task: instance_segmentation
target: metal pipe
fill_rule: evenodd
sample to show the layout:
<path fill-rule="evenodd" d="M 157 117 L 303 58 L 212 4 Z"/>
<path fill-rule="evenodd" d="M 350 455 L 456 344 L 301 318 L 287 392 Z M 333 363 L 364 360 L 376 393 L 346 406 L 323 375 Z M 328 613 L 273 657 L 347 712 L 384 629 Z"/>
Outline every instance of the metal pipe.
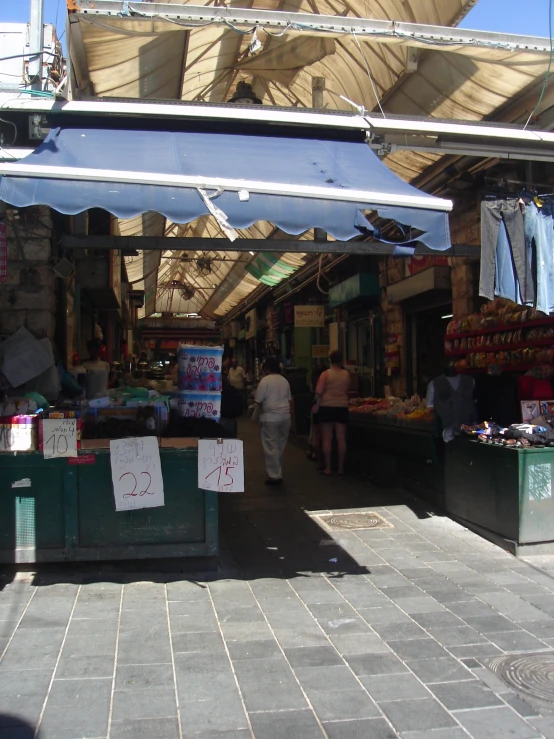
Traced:
<path fill-rule="evenodd" d="M 42 76 L 42 51 L 44 47 L 44 0 L 31 0 L 30 7 L 29 42 L 31 49 L 36 49 L 39 53 L 35 54 L 30 57 L 28 67 L 31 84 L 31 89 L 37 90 L 41 90 L 43 85 Z"/>

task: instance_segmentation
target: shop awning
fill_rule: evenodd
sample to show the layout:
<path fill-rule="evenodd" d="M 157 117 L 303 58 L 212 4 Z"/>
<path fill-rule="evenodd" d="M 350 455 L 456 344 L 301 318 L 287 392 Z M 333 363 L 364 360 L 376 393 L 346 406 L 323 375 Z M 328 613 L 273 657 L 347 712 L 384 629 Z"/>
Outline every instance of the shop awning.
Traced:
<path fill-rule="evenodd" d="M 158 212 L 175 223 L 189 223 L 209 213 L 232 228 L 246 228 L 259 221 L 271 222 L 287 234 L 298 235 L 312 228 L 321 228 L 336 239 L 347 240 L 372 229 L 365 215 L 371 212 L 405 226 L 406 241 L 416 239 L 434 249 L 443 250 L 450 246 L 448 215 L 453 203 L 423 193 L 405 182 L 387 168 L 363 141 L 337 140 L 312 135 L 276 136 L 197 131 L 133 130 L 117 128 L 68 128 L 54 128 L 37 150 L 19 162 L 0 164 L 0 199 L 17 207 L 47 205 L 64 214 L 75 214 L 94 207 L 105 209 L 119 218 L 131 218 L 147 212 Z"/>

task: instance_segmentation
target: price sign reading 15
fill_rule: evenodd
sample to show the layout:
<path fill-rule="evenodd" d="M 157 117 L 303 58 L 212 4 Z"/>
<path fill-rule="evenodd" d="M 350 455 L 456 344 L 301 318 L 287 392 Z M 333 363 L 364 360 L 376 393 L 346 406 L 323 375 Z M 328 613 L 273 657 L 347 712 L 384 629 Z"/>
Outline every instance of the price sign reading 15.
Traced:
<path fill-rule="evenodd" d="M 200 439 L 198 443 L 198 488 L 206 490 L 231 493 L 244 492 L 244 471 L 243 442 L 235 439 L 211 440 Z"/>

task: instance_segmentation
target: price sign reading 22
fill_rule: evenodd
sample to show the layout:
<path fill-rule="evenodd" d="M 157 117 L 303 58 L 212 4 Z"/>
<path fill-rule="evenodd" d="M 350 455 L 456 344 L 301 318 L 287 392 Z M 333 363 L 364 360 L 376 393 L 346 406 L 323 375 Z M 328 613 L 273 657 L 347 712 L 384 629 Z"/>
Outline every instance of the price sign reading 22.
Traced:
<path fill-rule="evenodd" d="M 141 485 L 148 483 L 146 488 L 138 492 L 137 491 L 138 483 L 137 476 L 131 472 L 124 472 L 119 479 L 121 483 L 124 478 L 128 477 L 127 482 L 132 485 L 134 482 L 134 486 L 130 492 L 123 493 L 123 498 L 142 496 L 146 494 L 153 494 L 153 491 L 149 493 L 152 482 L 151 476 L 149 472 L 144 471 L 139 474 L 140 480 L 144 475 L 148 480 L 141 480 Z"/>

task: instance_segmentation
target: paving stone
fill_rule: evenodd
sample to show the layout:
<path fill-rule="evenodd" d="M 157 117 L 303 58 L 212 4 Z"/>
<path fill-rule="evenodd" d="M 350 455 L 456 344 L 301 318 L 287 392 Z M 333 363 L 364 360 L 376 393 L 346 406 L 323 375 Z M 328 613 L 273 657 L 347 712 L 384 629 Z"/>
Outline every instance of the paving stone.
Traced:
<path fill-rule="evenodd" d="M 322 722 L 327 721 L 362 719 L 380 717 L 381 713 L 376 705 L 361 688 L 357 690 L 339 691 L 334 690 L 309 692 L 310 702 L 316 714 Z"/>
<path fill-rule="evenodd" d="M 160 625 L 156 624 L 149 626 L 145 629 L 127 632 L 120 634 L 118 646 L 117 659 L 118 664 L 139 664 L 167 662 L 171 661 L 171 653 L 169 635 L 167 624 Z"/>
<path fill-rule="evenodd" d="M 372 628 L 380 635 L 382 639 L 388 642 L 395 640 L 401 640 L 420 639 L 428 636 L 424 630 L 414 622 L 402 622 L 395 624 L 375 624 Z"/>
<path fill-rule="evenodd" d="M 508 707 L 501 707 L 497 708 L 482 709 L 467 711 L 459 711 L 455 713 L 456 718 L 474 739 L 504 739 L 508 736 L 512 739 L 538 739 L 538 734 L 533 728 Z"/>
<path fill-rule="evenodd" d="M 312 711 L 308 710 L 299 710 L 283 712 L 268 712 L 250 715 L 254 734 L 258 737 L 265 739 L 290 739 L 294 737 L 305 739 L 322 739 L 323 734 Z"/>
<path fill-rule="evenodd" d="M 421 597 L 405 598 L 397 599 L 396 604 L 408 614 L 421 613 L 428 613 L 430 612 L 446 610 L 445 606 L 429 596 L 423 595 Z"/>
<path fill-rule="evenodd" d="M 251 683 L 242 684 L 241 689 L 242 695 L 249 715 L 256 712 L 271 711 L 287 711 L 307 708 L 308 704 L 298 684 L 293 679 L 274 684 L 268 683 L 262 683 L 258 685 Z"/>
<path fill-rule="evenodd" d="M 491 617 L 498 616 L 498 613 L 488 605 L 478 600 L 474 600 L 472 601 L 452 603 L 448 604 L 448 610 L 457 616 L 465 620 L 472 617 Z"/>
<path fill-rule="evenodd" d="M 343 661 L 337 651 L 337 650 L 330 646 L 321 646 L 319 647 L 303 647 L 287 649 L 285 651 L 286 657 L 290 664 L 294 669 L 302 667 L 315 667 L 337 665 L 342 665 Z"/>
<path fill-rule="evenodd" d="M 340 692 L 346 690 L 357 690 L 360 686 L 356 678 L 350 669 L 344 665 L 342 666 L 297 668 L 294 673 L 303 689 L 309 694 L 310 691 L 328 691 L 332 690 Z"/>
<path fill-rule="evenodd" d="M 539 733 L 547 739 L 554 739 L 554 716 L 547 716 L 549 717 L 533 718 L 529 718 L 528 720 L 531 725 L 536 728 L 538 733 Z"/>
<path fill-rule="evenodd" d="M 486 642 L 481 644 L 454 646 L 449 646 L 448 650 L 454 657 L 461 658 L 473 657 L 477 659 L 502 654 L 502 651 L 495 645 L 489 642 Z"/>
<path fill-rule="evenodd" d="M 481 633 L 484 634 L 507 631 L 513 631 L 519 628 L 510 619 L 500 615 L 495 615 L 493 616 L 471 617 L 465 618 L 466 623 Z"/>
<path fill-rule="evenodd" d="M 451 728 L 453 727 L 445 729 L 438 729 L 430 731 L 412 731 L 402 732 L 400 735 L 401 739 L 467 739 L 468 735 L 462 728 Z"/>
<path fill-rule="evenodd" d="M 457 660 L 450 657 L 445 658 L 431 659 L 409 660 L 406 664 L 422 682 L 426 684 L 457 681 L 462 681 L 468 679 L 473 679 L 473 674 L 468 670 Z"/>
<path fill-rule="evenodd" d="M 407 667 L 397 656 L 392 654 L 359 654 L 347 655 L 346 659 L 353 672 L 357 675 L 382 675 L 407 672 Z"/>
<path fill-rule="evenodd" d="M 326 636 L 317 625 L 313 628 L 284 629 L 274 628 L 274 634 L 281 647 L 286 648 L 328 645 L 329 641 Z M 272 640 L 274 639 L 273 633 L 267 628 L 267 634 L 264 638 Z M 257 632 L 251 636 L 255 640 L 260 639 L 260 634 Z M 247 635 L 243 638 L 248 639 Z M 329 635 L 334 637 L 334 634 Z"/>
<path fill-rule="evenodd" d="M 342 722 L 325 723 L 324 727 L 329 739 L 396 739 L 396 735 L 384 719 L 380 719 L 357 720 Z"/>
<path fill-rule="evenodd" d="M 65 631 L 60 629 L 27 629 L 15 634 L 0 663 L 0 670 L 11 670 L 53 668 L 56 663 L 61 647 Z"/>
<path fill-rule="evenodd" d="M 134 719 L 122 721 L 111 721 L 110 739 L 152 739 L 153 736 L 157 739 L 180 739 L 178 718 L 158 718 L 156 719 Z"/>
<path fill-rule="evenodd" d="M 528 621 L 518 622 L 517 626 L 532 634 L 534 636 L 540 639 L 550 639 L 554 638 L 554 618 L 550 621 Z"/>
<path fill-rule="evenodd" d="M 413 730 L 422 730 L 429 731 L 433 729 L 456 726 L 456 722 L 442 706 L 434 699 L 430 697 L 421 699 L 386 702 L 380 702 L 380 707 L 398 732 Z"/>
<path fill-rule="evenodd" d="M 475 630 L 468 626 L 459 626 L 455 627 L 433 627 L 428 629 L 429 635 L 435 639 L 442 645 L 447 647 L 471 644 L 480 644 L 487 643 L 487 639 L 481 635 Z"/>
<path fill-rule="evenodd" d="M 494 644 L 506 652 L 529 651 L 537 651 L 551 648 L 548 645 L 530 634 L 522 630 L 517 631 L 513 631 L 497 633 L 488 633 L 487 638 Z"/>
<path fill-rule="evenodd" d="M 49 687 L 53 672 L 51 669 L 37 670 L 30 670 L 4 671 L 0 680 L 0 736 L 3 736 L 3 727 L 11 722 L 5 717 L 13 715 L 34 727 L 39 719 L 43 704 Z"/>
<path fill-rule="evenodd" d="M 388 605 L 387 606 L 372 608 L 363 608 L 357 609 L 360 616 L 371 626 L 378 624 L 411 623 L 410 617 L 396 605 Z"/>
<path fill-rule="evenodd" d="M 448 657 L 448 652 L 433 639 L 428 637 L 421 639 L 411 639 L 405 640 L 389 641 L 388 644 L 394 653 L 404 660 L 415 659 L 432 659 L 444 657 Z"/>
<path fill-rule="evenodd" d="M 539 711 L 516 695 L 504 695 L 503 698 L 519 715 L 525 718 L 536 717 L 540 715 Z"/>
<path fill-rule="evenodd" d="M 222 732 L 247 729 L 248 723 L 244 708 L 237 691 L 222 693 L 216 701 L 202 701 L 190 702 L 180 705 L 180 711 L 183 734 L 187 736 L 196 732 Z"/>
<path fill-rule="evenodd" d="M 86 638 L 97 636 L 105 636 L 112 634 L 116 640 L 118 628 L 117 617 L 105 619 L 71 619 L 67 632 L 67 638 L 73 638 L 77 637 Z"/>
<path fill-rule="evenodd" d="M 373 654 L 390 652 L 390 648 L 380 637 L 373 633 L 365 633 L 361 634 L 344 634 L 330 635 L 331 640 L 341 655 L 352 654 L 370 653 Z"/>
<path fill-rule="evenodd" d="M 40 728 L 40 735 L 47 738 L 51 736 L 57 739 L 75 739 L 75 737 L 105 737 L 107 733 L 112 681 L 108 679 L 86 679 L 82 680 L 54 680 L 48 699 Z"/>
<path fill-rule="evenodd" d="M 224 644 L 220 634 L 215 632 L 199 632 L 197 633 L 180 633 L 172 635 L 172 646 L 174 652 L 180 652 L 213 651 L 224 650 Z"/>
<path fill-rule="evenodd" d="M 406 673 L 387 675 L 377 675 L 373 676 L 365 675 L 359 678 L 373 699 L 378 702 L 385 701 L 425 698 L 430 696 L 429 692 L 425 686 L 412 674 Z"/>
<path fill-rule="evenodd" d="M 282 658 L 282 654 L 278 644 L 275 640 L 262 640 L 258 641 L 254 640 L 252 641 L 227 641 L 226 643 L 230 656 L 233 661 L 251 659 L 261 659 Z"/>
<path fill-rule="evenodd" d="M 172 663 L 164 663 L 162 664 L 132 665 L 118 665 L 115 678 L 115 689 L 128 691 L 131 690 L 144 690 L 154 688 L 170 688 L 174 687 L 173 667 Z"/>
<path fill-rule="evenodd" d="M 438 699 L 448 710 L 452 711 L 463 709 L 481 708 L 493 706 L 503 705 L 501 701 L 494 693 L 479 680 L 468 681 L 441 683 L 429 685 L 429 688 Z"/>
<path fill-rule="evenodd" d="M 114 690 L 112 717 L 114 721 L 122 721 L 136 719 L 161 718 L 177 716 L 177 707 L 174 687 L 166 688 L 155 687 L 151 686 L 144 690 L 138 690 L 134 688 L 130 690 Z"/>

